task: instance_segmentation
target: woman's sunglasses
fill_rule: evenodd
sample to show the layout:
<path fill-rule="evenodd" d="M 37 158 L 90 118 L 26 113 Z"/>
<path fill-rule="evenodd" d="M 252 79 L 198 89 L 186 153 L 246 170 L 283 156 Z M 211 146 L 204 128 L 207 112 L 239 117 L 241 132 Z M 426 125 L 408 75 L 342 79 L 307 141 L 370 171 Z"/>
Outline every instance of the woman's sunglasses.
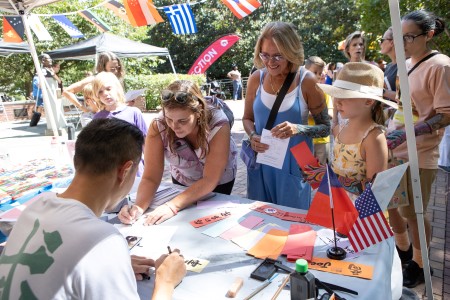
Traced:
<path fill-rule="evenodd" d="M 189 99 L 193 99 L 198 101 L 198 97 L 190 93 L 184 92 L 178 91 L 180 92 L 173 92 L 169 90 L 162 90 L 161 93 L 161 99 L 164 103 L 172 99 L 176 101 L 181 104 L 186 104 Z"/>

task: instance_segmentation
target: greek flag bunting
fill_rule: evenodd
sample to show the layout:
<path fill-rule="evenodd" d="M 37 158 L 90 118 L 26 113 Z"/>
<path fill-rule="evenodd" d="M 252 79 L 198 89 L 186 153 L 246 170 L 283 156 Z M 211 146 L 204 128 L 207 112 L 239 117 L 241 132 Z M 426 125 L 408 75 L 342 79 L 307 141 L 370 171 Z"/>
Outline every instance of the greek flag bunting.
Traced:
<path fill-rule="evenodd" d="M 176 34 L 187 34 L 196 33 L 197 29 L 194 17 L 191 9 L 189 4 L 181 4 L 179 5 L 175 5 L 164 7 L 164 11 L 168 17 L 173 31 Z"/>

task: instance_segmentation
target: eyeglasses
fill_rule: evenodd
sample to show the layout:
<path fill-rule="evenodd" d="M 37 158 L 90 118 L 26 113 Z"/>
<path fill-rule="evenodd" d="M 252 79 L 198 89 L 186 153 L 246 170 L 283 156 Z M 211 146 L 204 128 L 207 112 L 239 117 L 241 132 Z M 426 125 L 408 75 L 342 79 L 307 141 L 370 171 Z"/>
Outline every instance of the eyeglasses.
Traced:
<path fill-rule="evenodd" d="M 424 32 L 420 34 L 413 36 L 415 35 L 404 35 L 403 37 L 403 41 L 406 43 L 413 43 L 415 39 L 416 38 L 420 36 L 425 35 L 428 33 Z"/>
<path fill-rule="evenodd" d="M 161 99 L 164 103 L 172 99 L 175 99 L 175 101 L 181 104 L 186 104 L 189 99 L 193 99 L 198 101 L 198 97 L 190 93 L 184 92 L 179 91 L 175 93 L 169 90 L 162 90 L 161 93 Z"/>
<path fill-rule="evenodd" d="M 259 57 L 264 61 L 268 61 L 271 60 L 276 62 L 283 61 L 285 58 L 281 55 L 277 55 L 271 56 L 265 53 L 259 53 Z"/>
<path fill-rule="evenodd" d="M 110 68 L 110 72 L 113 72 L 118 71 L 122 68 L 120 66 L 116 67 Z"/>
<path fill-rule="evenodd" d="M 380 44 L 381 44 L 386 40 L 392 40 L 394 39 L 386 38 L 381 38 L 380 40 Z"/>

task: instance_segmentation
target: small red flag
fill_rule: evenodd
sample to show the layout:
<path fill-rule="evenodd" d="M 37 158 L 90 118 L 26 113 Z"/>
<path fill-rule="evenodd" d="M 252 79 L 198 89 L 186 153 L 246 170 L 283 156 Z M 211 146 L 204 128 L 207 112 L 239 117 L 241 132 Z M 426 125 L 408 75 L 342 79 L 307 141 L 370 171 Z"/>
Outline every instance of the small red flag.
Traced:
<path fill-rule="evenodd" d="M 331 210 L 332 207 L 334 211 L 335 230 L 342 234 L 348 235 L 358 217 L 358 212 L 342 186 L 338 180 L 336 174 L 332 171 L 331 167 L 327 165 L 327 169 L 325 173 L 306 216 L 306 221 L 312 223 L 333 229 Z"/>
<path fill-rule="evenodd" d="M 132 26 L 136 27 L 157 24 L 155 23 L 163 22 L 162 18 L 151 0 L 125 0 L 124 4 L 126 11 L 128 17 Z"/>

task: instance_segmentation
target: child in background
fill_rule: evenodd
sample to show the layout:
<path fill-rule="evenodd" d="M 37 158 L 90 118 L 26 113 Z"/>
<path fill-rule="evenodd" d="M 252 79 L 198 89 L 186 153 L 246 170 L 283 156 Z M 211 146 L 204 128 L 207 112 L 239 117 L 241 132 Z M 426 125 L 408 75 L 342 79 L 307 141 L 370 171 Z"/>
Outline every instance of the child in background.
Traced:
<path fill-rule="evenodd" d="M 329 136 L 324 138 L 314 138 L 313 141 L 314 156 L 316 157 L 321 164 L 325 164 L 328 162 L 329 150 L 329 144 L 330 140 Z M 320 84 L 322 79 L 322 74 L 325 66 L 325 62 L 321 58 L 317 56 L 311 56 L 305 60 L 305 68 L 309 71 L 313 73 L 316 77 Z M 332 112 L 332 107 L 330 108 L 331 101 L 330 96 L 325 94 L 325 99 L 328 110 Z M 308 117 L 308 125 L 315 125 L 314 120 L 310 114 Z M 332 117 L 332 114 L 329 116 Z"/>
<path fill-rule="evenodd" d="M 101 110 L 100 107 L 99 103 L 97 103 L 94 99 L 94 95 L 92 85 L 90 82 L 89 84 L 85 85 L 82 91 L 82 92 L 84 99 L 84 104 L 87 108 L 89 110 L 88 112 L 84 112 L 81 116 L 81 123 L 82 127 L 84 127 L 93 119 L 95 114 L 99 111 Z"/>
<path fill-rule="evenodd" d="M 334 150 L 334 158 L 332 164 L 333 171 L 337 174 L 342 185 L 349 192 L 353 201 L 363 190 L 366 183 L 372 180 L 375 174 L 387 169 L 388 157 L 388 150 L 385 136 L 383 131 L 384 117 L 382 103 L 392 106 L 396 109 L 396 104 L 382 98 L 384 79 L 384 74 L 378 67 L 364 63 L 347 63 L 341 70 L 332 86 L 324 84 L 317 84 L 323 91 L 334 98 L 337 111 L 348 121 L 344 124 L 333 128 L 332 132 L 335 139 Z M 318 173 L 323 172 L 324 168 L 320 167 L 315 170 L 306 170 L 308 182 L 312 172 L 318 179 Z"/>
<path fill-rule="evenodd" d="M 103 118 L 110 118 L 114 117 L 128 122 L 134 125 L 140 129 L 145 137 L 146 137 L 148 128 L 143 117 L 142 113 L 138 108 L 125 105 L 125 96 L 121 82 L 119 80 L 114 73 L 108 72 L 101 72 L 95 76 L 92 85 L 95 99 L 101 106 L 101 110 L 94 115 L 94 119 Z M 138 177 L 142 176 L 143 170 L 143 159 L 139 166 Z"/>

